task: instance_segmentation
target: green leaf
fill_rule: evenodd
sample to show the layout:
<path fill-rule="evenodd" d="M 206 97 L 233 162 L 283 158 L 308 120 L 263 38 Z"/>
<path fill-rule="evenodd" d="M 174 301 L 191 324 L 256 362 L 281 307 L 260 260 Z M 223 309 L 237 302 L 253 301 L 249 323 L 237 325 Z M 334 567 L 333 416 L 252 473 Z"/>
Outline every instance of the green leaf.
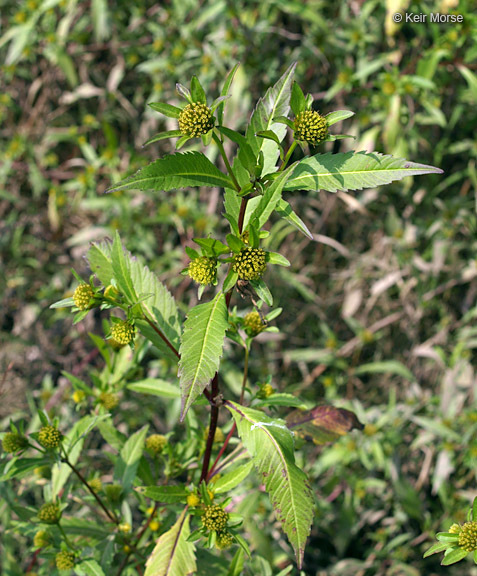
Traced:
<path fill-rule="evenodd" d="M 287 258 L 286 258 L 282 255 L 278 253 L 272 252 L 267 252 L 267 262 L 268 262 L 273 265 L 277 265 L 281 266 L 288 267 L 291 265 Z"/>
<path fill-rule="evenodd" d="M 274 131 L 268 130 L 263 130 L 265 131 L 260 131 L 256 133 L 256 136 L 262 138 L 268 139 L 274 142 L 280 147 L 281 143 Z"/>
<path fill-rule="evenodd" d="M 274 116 L 287 116 L 289 111 L 289 106 L 292 80 L 296 64 L 292 64 L 274 86 L 269 88 L 264 97 L 259 100 L 250 120 L 246 133 L 246 138 L 254 153 L 257 160 L 261 151 L 264 157 L 264 164 L 263 173 L 267 174 L 276 170 L 276 162 L 278 157 L 279 151 L 278 147 L 275 142 L 255 136 L 258 132 L 270 130 L 274 132 L 281 143 L 286 134 L 287 129 L 284 125 L 274 121 Z"/>
<path fill-rule="evenodd" d="M 436 534 L 436 539 L 443 543 L 452 544 L 452 543 L 457 544 L 459 540 L 459 534 L 447 532 L 440 532 Z"/>
<path fill-rule="evenodd" d="M 238 280 L 238 274 L 231 268 L 228 273 L 224 281 L 222 289 L 224 293 L 226 293 L 234 287 Z"/>
<path fill-rule="evenodd" d="M 119 190 L 161 190 L 168 191 L 180 188 L 206 186 L 214 186 L 234 189 L 233 182 L 224 174 L 203 154 L 199 152 L 186 152 L 166 156 L 153 162 L 129 177 L 110 187 L 106 192 L 111 192 Z"/>
<path fill-rule="evenodd" d="M 96 560 L 86 560 L 75 566 L 75 572 L 80 576 L 106 576 L 103 570 Z"/>
<path fill-rule="evenodd" d="M 110 25 L 109 27 L 110 18 L 107 0 L 92 0 L 91 5 L 91 14 L 94 30 L 94 37 L 96 42 L 102 42 L 108 38 L 110 34 Z"/>
<path fill-rule="evenodd" d="M 27 475 L 30 475 L 35 468 L 52 463 L 49 457 L 45 458 L 27 458 L 21 457 L 19 458 L 14 458 L 7 463 L 4 469 L 4 474 L 0 477 L 0 481 L 5 481 L 15 477 L 17 478 L 21 478 Z"/>
<path fill-rule="evenodd" d="M 198 102 L 206 105 L 206 95 L 204 90 L 197 77 L 194 75 L 191 80 L 191 95 L 194 102 Z"/>
<path fill-rule="evenodd" d="M 189 523 L 189 517 L 186 513 L 186 508 L 181 514 L 172 528 L 167 532 L 161 535 L 152 553 L 146 563 L 146 567 L 145 576 L 191 576 L 196 573 L 195 545 L 187 540 L 190 534 Z"/>
<path fill-rule="evenodd" d="M 294 81 L 292 86 L 290 104 L 292 110 L 295 116 L 302 112 L 306 109 L 306 100 L 303 92 L 301 88 L 298 83 Z"/>
<path fill-rule="evenodd" d="M 423 558 L 425 558 L 436 553 L 438 553 L 444 551 L 449 545 L 446 543 L 436 543 L 432 546 L 424 553 Z"/>
<path fill-rule="evenodd" d="M 279 202 L 285 185 L 290 174 L 293 170 L 294 164 L 284 171 L 266 187 L 264 194 L 260 197 L 260 201 L 250 217 L 250 222 L 260 230 L 265 224 Z"/>
<path fill-rule="evenodd" d="M 354 413 L 346 409 L 325 405 L 320 405 L 311 410 L 296 410 L 289 414 L 286 419 L 288 427 L 290 428 L 300 436 L 317 444 L 322 444 L 331 442 L 346 434 L 353 429 L 363 430 L 364 426 L 359 421 Z"/>
<path fill-rule="evenodd" d="M 98 243 L 93 243 L 86 256 L 91 270 L 105 287 L 111 284 L 114 274 L 111 260 L 112 246 L 110 242 L 102 242 Z"/>
<path fill-rule="evenodd" d="M 227 234 L 226 239 L 228 245 L 233 252 L 237 253 L 241 251 L 242 249 L 246 247 L 245 243 L 239 238 L 236 236 L 232 234 Z"/>
<path fill-rule="evenodd" d="M 253 467 L 253 462 L 249 462 L 247 463 L 235 468 L 233 471 L 227 473 L 222 476 L 216 481 L 214 481 L 213 488 L 214 493 L 225 493 L 231 490 L 237 486 L 247 478 Z"/>
<path fill-rule="evenodd" d="M 182 109 L 172 105 L 165 103 L 158 102 L 156 103 L 149 103 L 148 105 L 154 110 L 168 117 L 173 118 L 179 118 Z"/>
<path fill-rule="evenodd" d="M 398 361 L 391 360 L 389 361 L 374 362 L 362 365 L 356 368 L 354 372 L 355 375 L 382 373 L 396 374 L 412 382 L 416 380 L 414 376 L 410 370 Z"/>
<path fill-rule="evenodd" d="M 339 111 L 335 111 L 331 112 L 325 116 L 328 126 L 330 126 L 346 119 L 353 116 L 355 113 L 351 111 L 343 110 L 337 110 Z"/>
<path fill-rule="evenodd" d="M 141 299 L 141 308 L 144 314 L 160 331 L 172 345 L 178 351 L 181 328 L 178 309 L 173 297 L 167 289 L 159 280 L 156 275 L 136 259 L 130 259 L 129 264 L 131 280 L 135 291 Z M 145 319 L 136 319 L 135 323 L 143 335 L 149 340 L 163 353 L 177 361 L 177 355 L 173 353 L 164 341 Z"/>
<path fill-rule="evenodd" d="M 263 300 L 269 307 L 273 306 L 273 297 L 268 287 L 262 278 L 248 282 L 255 291 L 261 300 Z"/>
<path fill-rule="evenodd" d="M 291 394 L 285 393 L 275 393 L 267 398 L 254 403 L 253 407 L 255 408 L 269 406 L 276 406 L 299 407 L 304 407 L 304 403 L 301 399 L 296 397 Z"/>
<path fill-rule="evenodd" d="M 203 253 L 211 257 L 216 257 L 221 255 L 230 253 L 230 248 L 218 240 L 211 238 L 193 238 L 194 242 L 203 248 Z"/>
<path fill-rule="evenodd" d="M 183 134 L 178 130 L 173 130 L 169 131 L 163 132 L 157 134 L 143 144 L 143 148 L 144 147 L 155 142 L 170 138 L 177 137 L 179 137 Z"/>
<path fill-rule="evenodd" d="M 185 502 L 189 493 L 183 486 L 150 486 L 146 487 L 139 487 L 135 490 L 146 497 L 162 503 L 172 503 Z"/>
<path fill-rule="evenodd" d="M 305 224 L 293 210 L 288 202 L 282 199 L 280 199 L 275 209 L 277 214 L 282 218 L 283 218 L 296 228 L 306 236 L 313 241 L 313 236 Z"/>
<path fill-rule="evenodd" d="M 221 291 L 211 302 L 196 305 L 189 313 L 184 325 L 184 331 L 181 340 L 179 370 L 182 402 L 181 413 L 181 422 L 185 415 L 193 402 L 209 383 L 214 376 L 218 369 L 226 331 L 228 327 L 228 314 L 224 295 Z"/>
<path fill-rule="evenodd" d="M 239 66 L 238 62 L 228 74 L 225 81 L 221 92 L 221 96 L 227 97 L 234 77 L 237 70 Z M 218 123 L 220 126 L 223 122 L 224 109 L 225 105 L 225 101 L 222 101 L 219 105 L 217 109 L 217 115 Z"/>
<path fill-rule="evenodd" d="M 268 493 L 272 504 L 286 534 L 295 551 L 298 567 L 301 568 L 306 541 L 310 531 L 314 510 L 314 496 L 305 473 L 296 466 L 294 455 L 294 443 L 292 434 L 283 420 L 271 419 L 262 412 L 252 409 L 243 407 L 227 400 L 225 404 L 233 416 L 242 442 L 250 454 Z"/>
<path fill-rule="evenodd" d="M 446 566 L 456 563 L 463 559 L 467 556 L 468 552 L 461 548 L 457 548 L 452 550 L 444 556 L 443 561 L 442 559 L 441 565 Z"/>
<path fill-rule="evenodd" d="M 284 187 L 285 190 L 324 190 L 332 192 L 339 190 L 360 190 L 364 188 L 372 188 L 390 183 L 408 176 L 413 176 L 431 173 L 443 173 L 441 169 L 431 166 L 413 163 L 401 158 L 396 158 L 375 152 L 371 153 L 361 152 L 348 152 L 335 154 L 327 153 L 305 158 L 297 164 L 291 176 Z"/>
<path fill-rule="evenodd" d="M 115 479 L 122 485 L 124 492 L 129 492 L 135 478 L 138 466 L 143 453 L 145 440 L 148 430 L 148 424 L 141 429 L 128 438 L 121 450 L 119 457 L 116 463 L 114 474 Z"/>
<path fill-rule="evenodd" d="M 116 231 L 111 254 L 112 258 L 112 267 L 119 291 L 124 294 L 129 304 L 134 304 L 137 302 L 138 298 L 134 288 L 129 268 L 129 256 L 127 259 L 124 251 L 118 231 Z"/>
<path fill-rule="evenodd" d="M 180 391 L 178 386 L 175 386 L 166 381 L 155 378 L 148 378 L 128 385 L 127 388 L 137 393 L 148 394 L 166 398 L 176 398 L 180 397 Z"/>
<path fill-rule="evenodd" d="M 471 521 L 477 522 L 477 496 L 473 501 L 472 510 Z"/>

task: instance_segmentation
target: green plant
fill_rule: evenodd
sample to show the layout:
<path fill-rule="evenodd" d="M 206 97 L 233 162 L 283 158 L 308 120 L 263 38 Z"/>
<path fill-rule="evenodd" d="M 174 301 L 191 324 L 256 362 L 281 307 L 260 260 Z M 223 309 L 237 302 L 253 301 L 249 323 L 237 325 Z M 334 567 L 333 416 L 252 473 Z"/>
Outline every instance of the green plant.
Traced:
<path fill-rule="evenodd" d="M 8 452 L 17 453 L 4 467 L 5 479 L 16 478 L 34 467 L 51 465 L 53 478 L 44 495 L 49 501 L 38 513 L 39 520 L 52 526 L 53 542 L 37 537 L 37 543 L 49 542 L 35 558 L 55 559 L 58 569 L 73 568 L 89 574 L 146 567 L 145 576 L 191 574 L 197 572 L 196 553 L 200 548 L 226 550 L 235 545 L 233 557 L 225 556 L 227 574 L 241 574 L 250 551 L 242 530 L 248 514 L 236 512 L 235 494 L 254 467 L 294 552 L 300 568 L 313 519 L 314 497 L 307 475 L 295 458 L 294 434 L 312 439 L 317 443 L 330 442 L 361 425 L 352 412 L 331 406 L 311 406 L 287 391 L 276 393 L 268 380 L 255 387 L 248 382 L 248 367 L 255 337 L 277 329 L 269 325 L 280 313 L 279 308 L 264 314 L 264 307 L 273 308 L 274 296 L 264 279 L 273 266 L 291 266 L 282 254 L 262 248 L 269 234 L 265 227 L 271 219 L 280 218 L 309 238 L 309 229 L 283 197 L 283 192 L 355 190 L 379 186 L 409 176 L 442 172 L 436 168 L 373 152 L 315 153 L 313 146 L 350 137 L 329 132 L 332 126 L 354 115 L 341 109 L 322 116 L 312 109 L 314 99 L 293 82 L 293 65 L 258 102 L 244 134 L 224 125 L 225 106 L 237 66 L 227 75 L 220 96 L 208 107 L 205 91 L 194 75 L 189 89 L 179 84 L 177 88 L 188 104 L 181 108 L 165 103 L 152 103 L 151 108 L 177 121 L 179 128 L 155 135 L 148 144 L 176 136 L 178 149 L 200 136 L 203 146 L 214 146 L 225 168 L 221 170 L 203 153 L 196 150 L 162 157 L 110 188 L 110 193 L 128 190 L 165 191 L 195 187 L 224 188 L 224 218 L 231 230 L 220 237 L 194 238 L 196 247 L 184 246 L 190 261 L 182 272 L 198 284 L 198 298 L 210 294 L 209 300 L 189 308 L 183 321 L 183 311 L 157 276 L 126 250 L 118 232 L 112 242 L 93 243 L 87 257 L 93 275 L 86 284 L 81 278 L 73 296 L 55 303 L 54 308 L 72 307 L 77 324 L 95 309 L 117 311 L 105 329 L 106 340 L 92 336 L 106 367 L 98 374 L 91 373 L 94 388 L 71 373 L 65 375 L 79 393 L 74 400 L 80 404 L 90 399 L 93 406 L 64 436 L 44 411 L 40 411 L 41 430 L 31 436 L 39 445 L 29 443 L 13 426 L 7 441 Z M 148 436 L 149 424 L 126 436 L 113 423 L 109 413 L 122 407 L 120 394 L 124 388 L 138 393 L 180 399 L 180 419 L 184 427 Z M 113 482 L 105 485 L 85 476 L 80 459 L 84 442 L 95 429 L 115 452 L 111 457 Z M 82 486 L 88 504 L 108 522 L 92 530 L 63 514 L 70 504 L 62 500 L 64 492 Z M 237 392 L 218 377 L 226 339 L 243 353 L 243 370 Z M 141 364 L 147 355 L 159 354 L 164 361 L 161 377 L 140 378 Z M 229 307 L 235 291 L 247 305 L 247 313 Z M 19 527 L 26 528 L 37 511 L 25 508 Z M 209 404 L 209 422 L 204 443 L 202 419 Z M 277 417 L 278 408 L 299 408 L 283 418 Z M 218 426 L 220 414 L 225 421 L 226 438 L 220 436 Z M 24 458 L 26 449 L 39 452 L 32 459 Z M 303 158 L 297 153 L 311 148 L 313 153 Z M 157 544 L 151 535 L 162 528 Z M 163 522 L 155 520 L 160 508 Z M 173 372 L 179 366 L 178 383 Z M 54 505 L 54 514 L 45 513 Z"/>

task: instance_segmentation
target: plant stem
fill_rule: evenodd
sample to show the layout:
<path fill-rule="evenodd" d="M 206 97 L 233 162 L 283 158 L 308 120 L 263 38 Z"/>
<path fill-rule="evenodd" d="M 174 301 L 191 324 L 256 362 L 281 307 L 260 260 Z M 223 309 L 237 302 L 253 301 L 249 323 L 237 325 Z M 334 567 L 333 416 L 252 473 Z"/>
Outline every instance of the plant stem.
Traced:
<path fill-rule="evenodd" d="M 216 399 L 219 393 L 218 378 L 218 373 L 216 373 L 212 381 L 212 389 L 211 394 L 212 400 L 210 418 L 209 431 L 203 461 L 201 474 L 199 483 L 206 480 L 208 475 L 211 456 L 214 439 L 217 427 L 219 411 L 219 407 L 216 403 Z"/>
<path fill-rule="evenodd" d="M 289 160 L 295 149 L 297 145 L 297 141 L 293 141 L 293 142 L 290 146 L 282 163 L 278 171 L 279 172 L 283 171 L 287 165 Z"/>
<path fill-rule="evenodd" d="M 110 520 L 118 525 L 119 521 L 115 514 L 110 512 L 104 504 L 101 499 L 90 486 L 86 480 L 79 471 L 69 460 L 66 454 L 61 457 L 61 461 L 68 465 L 82 483 L 95 499 L 101 508 Z"/>
<path fill-rule="evenodd" d="M 242 383 L 241 393 L 240 397 L 239 404 L 243 404 L 244 397 L 246 384 L 248 375 L 249 354 L 250 352 L 248 346 L 246 346 L 245 349 L 244 367 L 244 371 Z"/>
<path fill-rule="evenodd" d="M 77 550 L 76 549 L 72 544 L 68 538 L 63 528 L 60 523 L 59 521 L 57 525 L 57 526 L 62 535 L 67 546 L 73 550 Z"/>
<path fill-rule="evenodd" d="M 146 321 L 151 327 L 161 338 L 165 343 L 177 357 L 178 358 L 180 359 L 180 355 L 178 351 L 176 350 L 172 344 L 167 338 L 151 320 L 145 315 L 144 314 L 144 318 Z"/>
<path fill-rule="evenodd" d="M 214 132 L 213 138 L 218 148 L 225 165 L 228 173 L 232 180 L 237 191 L 240 192 L 241 188 L 236 178 L 228 159 L 223 146 L 223 143 L 218 136 Z"/>

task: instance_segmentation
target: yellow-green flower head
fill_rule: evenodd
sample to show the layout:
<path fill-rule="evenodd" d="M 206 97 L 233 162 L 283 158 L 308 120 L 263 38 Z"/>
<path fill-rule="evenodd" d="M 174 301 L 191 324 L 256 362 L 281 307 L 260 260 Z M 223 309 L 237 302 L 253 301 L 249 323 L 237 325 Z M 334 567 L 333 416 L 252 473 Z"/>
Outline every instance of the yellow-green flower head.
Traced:
<path fill-rule="evenodd" d="M 85 283 L 81 283 L 75 290 L 73 294 L 73 300 L 76 307 L 80 310 L 86 310 L 89 308 L 94 297 L 94 293 L 90 285 Z"/>
<path fill-rule="evenodd" d="M 187 502 L 188 506 L 192 507 L 196 507 L 200 504 L 201 500 L 199 496 L 198 495 L 194 493 L 190 493 L 187 497 Z"/>
<path fill-rule="evenodd" d="M 271 384 L 267 383 L 261 386 L 259 392 L 257 393 L 257 397 L 263 399 L 269 398 L 270 396 L 274 394 L 275 391 Z"/>
<path fill-rule="evenodd" d="M 110 502 L 115 503 L 119 502 L 121 500 L 122 490 L 122 486 L 117 484 L 111 484 L 105 486 L 104 491 L 107 497 Z"/>
<path fill-rule="evenodd" d="M 102 489 L 102 482 L 100 478 L 93 478 L 89 480 L 88 479 L 88 484 L 93 491 L 96 492 L 96 493 L 101 491 Z"/>
<path fill-rule="evenodd" d="M 68 570 L 74 568 L 75 564 L 75 556 L 72 552 L 62 551 L 55 555 L 56 567 L 60 570 Z"/>
<path fill-rule="evenodd" d="M 224 531 L 225 532 L 219 532 L 217 535 L 216 543 L 216 547 L 221 550 L 228 548 L 234 543 L 234 539 L 232 535 L 228 532 Z"/>
<path fill-rule="evenodd" d="M 2 447 L 4 452 L 9 453 L 15 453 L 27 447 L 28 445 L 28 439 L 23 435 L 19 433 L 15 432 L 7 432 L 4 436 L 2 440 Z"/>
<path fill-rule="evenodd" d="M 196 282 L 201 285 L 210 285 L 215 281 L 217 272 L 215 259 L 202 256 L 191 261 L 188 268 L 188 275 Z"/>
<path fill-rule="evenodd" d="M 121 345 L 126 345 L 130 343 L 134 338 L 135 334 L 135 328 L 130 322 L 126 321 L 120 321 L 114 323 L 111 328 L 111 338 L 116 342 Z"/>
<path fill-rule="evenodd" d="M 167 439 L 165 436 L 158 434 L 152 434 L 146 439 L 145 444 L 146 449 L 151 453 L 155 455 L 162 453 L 163 450 L 167 443 Z"/>
<path fill-rule="evenodd" d="M 240 279 L 247 280 L 256 280 L 262 276 L 266 269 L 266 254 L 264 250 L 257 248 L 245 248 L 235 255 L 233 262 L 233 269 L 238 275 Z"/>
<path fill-rule="evenodd" d="M 33 543 L 36 548 L 45 548 L 52 544 L 53 539 L 51 534 L 46 530 L 40 530 L 35 534 L 34 538 Z"/>
<path fill-rule="evenodd" d="M 208 133 L 214 126 L 214 120 L 211 109 L 204 104 L 196 102 L 192 104 L 187 105 L 181 112 L 178 119 L 180 132 L 185 136 L 196 137 Z"/>
<path fill-rule="evenodd" d="M 296 140 L 305 141 L 311 144 L 315 145 L 324 140 L 328 134 L 328 125 L 326 119 L 317 112 L 310 110 L 306 110 L 300 113 L 299 113 L 294 122 L 294 136 Z"/>
<path fill-rule="evenodd" d="M 461 548 L 468 552 L 472 552 L 477 550 L 477 521 L 471 521 L 463 524 L 460 531 L 458 543 Z"/>
<path fill-rule="evenodd" d="M 152 520 L 149 524 L 149 528 L 152 532 L 156 532 L 160 529 L 161 525 L 159 521 L 155 520 Z"/>
<path fill-rule="evenodd" d="M 99 397 L 99 400 L 101 404 L 104 408 L 108 410 L 112 410 L 118 406 L 119 402 L 119 398 L 117 394 L 109 392 L 102 392 Z"/>
<path fill-rule="evenodd" d="M 449 533 L 457 534 L 460 533 L 461 529 L 460 525 L 456 523 L 455 523 L 451 525 L 451 526 L 448 530 Z"/>
<path fill-rule="evenodd" d="M 244 318 L 244 328 L 246 332 L 249 336 L 255 336 L 264 330 L 266 326 L 262 322 L 260 315 L 256 310 L 254 310 L 247 314 Z"/>
<path fill-rule="evenodd" d="M 42 505 L 37 515 L 41 523 L 53 525 L 58 523 L 60 519 L 61 515 L 61 511 L 59 505 L 53 502 L 49 502 Z"/>
<path fill-rule="evenodd" d="M 62 439 L 62 435 L 57 428 L 51 425 L 45 425 L 39 430 L 38 435 L 38 443 L 45 448 L 50 449 L 54 449 L 59 447 L 61 443 Z"/>
<path fill-rule="evenodd" d="M 229 516 L 227 512 L 224 511 L 220 505 L 210 505 L 205 507 L 204 513 L 202 517 L 202 523 L 204 527 L 211 531 L 221 532 L 225 530 Z"/>
<path fill-rule="evenodd" d="M 72 394 L 72 398 L 74 402 L 78 404 L 82 402 L 85 399 L 86 395 L 84 391 L 82 390 L 74 390 L 76 391 Z"/>
<path fill-rule="evenodd" d="M 129 522 L 123 522 L 125 523 L 120 523 L 118 526 L 118 530 L 123 533 L 127 533 L 131 532 L 132 529 L 131 524 L 127 523 Z"/>

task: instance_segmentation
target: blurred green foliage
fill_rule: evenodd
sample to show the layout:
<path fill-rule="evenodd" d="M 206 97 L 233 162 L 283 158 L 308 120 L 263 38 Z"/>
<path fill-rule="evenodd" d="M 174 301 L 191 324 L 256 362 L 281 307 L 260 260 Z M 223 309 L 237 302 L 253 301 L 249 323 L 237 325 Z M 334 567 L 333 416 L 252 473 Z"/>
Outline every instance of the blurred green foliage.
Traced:
<path fill-rule="evenodd" d="M 328 144 L 335 150 L 378 150 L 443 168 L 446 174 L 354 194 L 294 193 L 287 197 L 315 235 L 315 243 L 298 237 L 290 241 L 284 220 L 273 224 L 266 247 L 281 251 L 292 263 L 292 268 L 274 272 L 285 335 L 261 339 L 260 353 L 250 367 L 252 380 L 263 381 L 270 372 L 277 391 L 291 386 L 309 401 L 340 401 L 368 424 L 363 435 L 345 437 L 332 447 L 302 447 L 320 507 L 305 558 L 305 574 L 339 576 L 474 574 L 472 566 L 440 567 L 438 557 L 421 558 L 435 532 L 464 516 L 476 489 L 477 457 L 476 355 L 477 235 L 476 193 L 477 17 L 472 0 L 366 2 L 189 0 L 149 1 L 1 0 L 0 171 L 0 365 L 3 373 L 1 418 L 4 430 L 8 421 L 45 407 L 67 424 L 82 407 L 71 400 L 72 384 L 60 374 L 63 369 L 91 382 L 96 400 L 106 391 L 122 394 L 115 418 L 133 431 L 149 420 L 165 432 L 178 416 L 176 402 L 144 406 L 125 386 L 140 376 L 125 362 L 111 363 L 100 336 L 89 342 L 84 332 L 101 333 L 101 315 L 73 329 L 65 310 L 47 310 L 52 301 L 70 295 L 75 282 L 68 268 L 78 268 L 90 242 L 120 231 L 129 249 L 144 256 L 178 298 L 195 298 L 179 271 L 186 265 L 182 245 L 216 227 L 222 203 L 219 195 L 184 191 L 152 197 L 142 193 L 101 194 L 113 182 L 172 149 L 162 142 L 143 150 L 140 146 L 158 130 L 177 128 L 147 108 L 148 101 L 176 101 L 175 83 L 196 74 L 213 98 L 227 70 L 240 61 L 233 97 L 228 105 L 229 123 L 241 130 L 249 104 L 295 60 L 299 62 L 295 79 L 314 96 L 324 113 L 344 107 L 358 112 L 343 130 L 357 139 Z M 255 542 L 254 574 L 278 574 L 284 557 L 263 500 L 250 498 L 248 528 Z M 14 535 L 9 531 L 14 492 L 1 484 L 2 575 L 17 576 L 29 568 L 32 534 Z M 462 24 L 392 23 L 395 11 L 456 13 L 464 16 Z M 166 375 L 168 361 L 148 358 L 140 370 Z M 36 485 L 37 499 L 21 505 L 41 504 L 42 479 L 24 478 L 21 487 Z M 229 359 L 226 375 L 233 390 L 237 369 Z"/>

